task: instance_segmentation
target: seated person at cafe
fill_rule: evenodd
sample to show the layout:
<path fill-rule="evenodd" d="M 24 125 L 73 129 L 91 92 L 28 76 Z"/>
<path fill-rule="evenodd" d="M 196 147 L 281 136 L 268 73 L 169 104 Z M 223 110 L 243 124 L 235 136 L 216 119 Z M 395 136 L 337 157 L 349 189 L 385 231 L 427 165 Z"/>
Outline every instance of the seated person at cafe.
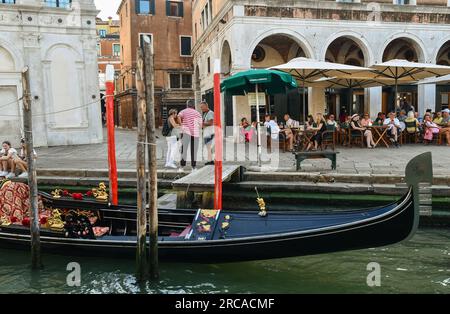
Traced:
<path fill-rule="evenodd" d="M 425 131 L 424 138 L 424 142 L 425 144 L 429 144 L 433 139 L 433 135 L 436 134 L 440 133 L 441 127 L 432 121 L 432 116 L 430 113 L 426 113 L 424 117 L 424 127 Z"/>
<path fill-rule="evenodd" d="M 337 121 L 335 120 L 335 116 L 332 114 L 330 114 L 327 120 L 327 124 L 328 126 L 332 126 L 337 130 L 339 130 L 339 125 Z"/>
<path fill-rule="evenodd" d="M 15 173 L 16 165 L 14 161 L 17 157 L 17 150 L 11 147 L 11 143 L 8 141 L 4 141 L 2 144 L 2 148 L 0 152 L 0 175 L 9 179 L 9 178 L 13 178 L 15 177 Z"/>
<path fill-rule="evenodd" d="M 397 118 L 399 120 L 400 124 L 401 131 L 403 132 L 405 129 L 406 128 L 405 121 L 407 118 L 406 112 L 405 110 L 401 110 Z"/>
<path fill-rule="evenodd" d="M 264 125 L 267 129 L 269 135 L 270 133 L 270 137 L 272 141 L 279 141 L 280 137 L 280 129 L 278 125 L 275 120 L 275 118 L 274 116 L 266 115 L 266 121 L 264 124 Z"/>
<path fill-rule="evenodd" d="M 384 121 L 386 120 L 386 116 L 383 112 L 379 112 L 376 119 L 375 118 L 374 124 L 377 125 L 383 125 Z"/>
<path fill-rule="evenodd" d="M 353 130 L 359 130 L 364 132 L 364 136 L 366 139 L 367 147 L 370 148 L 374 148 L 376 145 L 373 139 L 373 135 L 371 130 L 366 127 L 363 127 L 360 122 L 360 118 L 358 114 L 354 114 L 351 118 L 351 120 L 350 125 Z"/>
<path fill-rule="evenodd" d="M 312 127 L 306 129 L 314 131 L 314 134 L 311 140 L 306 149 L 306 151 L 309 151 L 312 147 L 314 145 L 313 151 L 317 150 L 319 145 L 321 145 L 322 141 L 322 135 L 326 130 L 326 126 L 327 124 L 322 114 L 318 113 L 316 116 L 316 121 L 314 122 Z"/>
<path fill-rule="evenodd" d="M 251 125 L 245 117 L 241 119 L 241 126 L 240 124 L 241 130 L 241 134 L 243 137 L 245 141 L 245 143 L 250 143 L 252 139 L 255 132 L 255 128 Z"/>
<path fill-rule="evenodd" d="M 409 111 L 411 112 L 408 112 L 408 116 L 405 120 L 406 132 L 409 134 L 414 134 L 419 132 L 419 128 L 420 124 L 415 115 L 413 111 Z"/>
<path fill-rule="evenodd" d="M 387 133 L 389 137 L 391 142 L 398 148 L 399 147 L 398 138 L 399 134 L 401 131 L 401 126 L 399 121 L 396 117 L 396 115 L 393 111 L 389 113 L 389 118 L 388 118 L 384 121 L 384 125 L 387 125 L 388 127 Z"/>
<path fill-rule="evenodd" d="M 443 119 L 442 119 L 441 123 L 440 127 L 441 125 L 440 133 L 445 137 L 447 142 L 447 146 L 450 146 L 450 109 L 444 109 L 442 112 Z"/>
<path fill-rule="evenodd" d="M 368 113 L 365 113 L 363 117 L 360 122 L 361 126 L 364 127 L 368 127 L 372 126 L 373 122 L 370 118 Z"/>
<path fill-rule="evenodd" d="M 284 117 L 285 122 L 285 126 L 289 128 L 298 128 L 300 125 L 299 121 L 292 119 L 289 114 L 285 114 Z"/>
<path fill-rule="evenodd" d="M 315 123 L 314 118 L 312 115 L 308 115 L 305 128 L 307 129 L 313 127 L 314 123 Z"/>
<path fill-rule="evenodd" d="M 19 176 L 19 178 L 27 178 L 28 176 L 28 171 L 27 154 L 25 142 L 25 139 L 21 138 L 21 149 L 19 154 L 13 160 L 17 168 L 19 168 L 22 172 Z M 37 158 L 37 154 L 33 149 L 33 154 L 35 160 Z"/>
<path fill-rule="evenodd" d="M 433 118 L 433 122 L 438 125 L 441 125 L 442 124 L 443 116 L 442 118 L 442 113 L 440 112 L 435 112 Z"/>
<path fill-rule="evenodd" d="M 401 110 L 398 117 L 397 117 L 400 122 L 404 122 L 407 118 L 406 112 L 405 110 Z"/>

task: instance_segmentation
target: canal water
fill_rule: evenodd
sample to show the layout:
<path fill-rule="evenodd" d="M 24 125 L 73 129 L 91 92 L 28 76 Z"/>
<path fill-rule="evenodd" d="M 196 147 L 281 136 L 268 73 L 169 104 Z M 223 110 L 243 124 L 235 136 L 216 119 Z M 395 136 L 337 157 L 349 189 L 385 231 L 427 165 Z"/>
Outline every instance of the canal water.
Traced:
<path fill-rule="evenodd" d="M 331 254 L 275 260 L 228 264 L 203 265 L 189 264 L 161 264 L 161 282 L 140 287 L 135 281 L 133 260 L 86 258 L 50 255 L 44 255 L 45 269 L 33 274 L 29 268 L 29 253 L 11 250 L 0 250 L 0 293 L 161 293 L 165 294 L 194 293 L 450 293 L 450 229 L 421 228 L 412 240 L 389 247 Z M 70 272 L 66 270 L 67 264 L 75 261 L 81 265 L 81 285 L 77 287 L 68 287 L 66 279 Z M 381 266 L 380 287 L 371 287 L 367 285 L 368 270 L 367 265 L 374 262 Z"/>

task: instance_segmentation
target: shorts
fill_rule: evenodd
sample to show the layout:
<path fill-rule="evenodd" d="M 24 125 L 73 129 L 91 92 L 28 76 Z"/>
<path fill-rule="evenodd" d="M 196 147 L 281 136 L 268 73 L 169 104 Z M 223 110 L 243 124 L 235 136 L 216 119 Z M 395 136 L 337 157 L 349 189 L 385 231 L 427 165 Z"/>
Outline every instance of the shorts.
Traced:
<path fill-rule="evenodd" d="M 205 137 L 203 138 L 205 146 L 206 145 L 212 144 L 213 141 L 215 136 L 214 135 L 214 134 L 208 137 Z"/>

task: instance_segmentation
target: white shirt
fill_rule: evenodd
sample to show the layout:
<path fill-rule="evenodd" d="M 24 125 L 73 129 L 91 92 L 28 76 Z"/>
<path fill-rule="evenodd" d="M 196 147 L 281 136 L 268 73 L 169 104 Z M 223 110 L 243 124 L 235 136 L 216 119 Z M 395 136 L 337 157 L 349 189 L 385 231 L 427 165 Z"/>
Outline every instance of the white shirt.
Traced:
<path fill-rule="evenodd" d="M 389 125 L 389 127 L 392 127 L 391 120 L 392 119 L 389 118 L 385 119 L 384 124 L 385 125 Z M 394 118 L 394 125 L 399 128 L 401 127 L 400 124 L 399 120 L 396 118 Z"/>
<path fill-rule="evenodd" d="M 271 133 L 271 138 L 274 140 L 278 140 L 279 138 L 280 129 L 278 125 L 274 120 L 270 120 L 270 121 L 265 123 L 266 128 L 267 127 L 270 127 Z"/>
<path fill-rule="evenodd" d="M 0 155 L 4 156 L 6 155 L 13 156 L 17 156 L 17 150 L 13 148 L 11 148 L 8 150 L 8 154 L 7 155 L 5 149 L 3 149 L 0 151 Z"/>
<path fill-rule="evenodd" d="M 286 121 L 286 126 L 291 128 L 294 127 L 294 128 L 299 126 L 299 122 L 290 118 Z"/>

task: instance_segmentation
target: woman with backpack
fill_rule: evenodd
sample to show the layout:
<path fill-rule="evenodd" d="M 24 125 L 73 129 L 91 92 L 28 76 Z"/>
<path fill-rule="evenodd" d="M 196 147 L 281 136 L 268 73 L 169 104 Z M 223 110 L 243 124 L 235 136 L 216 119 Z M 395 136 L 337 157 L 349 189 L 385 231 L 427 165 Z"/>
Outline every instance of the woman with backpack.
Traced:
<path fill-rule="evenodd" d="M 175 163 L 176 154 L 178 151 L 178 141 L 180 137 L 181 131 L 181 124 L 178 117 L 178 111 L 174 109 L 169 110 L 169 115 L 163 126 L 162 135 L 166 137 L 168 148 L 166 158 L 166 162 L 165 167 L 168 168 L 177 169 L 177 165 Z"/>

